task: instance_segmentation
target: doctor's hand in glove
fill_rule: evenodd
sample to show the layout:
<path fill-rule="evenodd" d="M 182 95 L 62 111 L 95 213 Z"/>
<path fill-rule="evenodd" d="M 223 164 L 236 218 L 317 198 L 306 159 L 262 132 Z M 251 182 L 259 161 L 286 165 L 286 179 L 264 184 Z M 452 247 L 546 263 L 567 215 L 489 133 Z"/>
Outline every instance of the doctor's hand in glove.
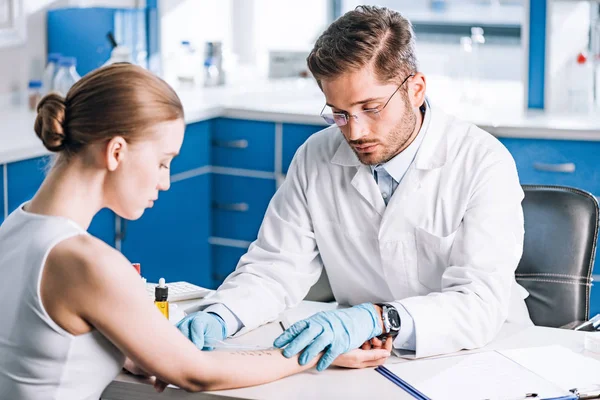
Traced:
<path fill-rule="evenodd" d="M 280 348 L 285 347 L 283 354 L 287 359 L 303 351 L 299 358 L 299 364 L 304 365 L 322 352 L 324 353 L 317 364 L 317 370 L 322 371 L 331 365 L 336 358 L 352 349 L 356 349 L 367 341 L 382 333 L 382 326 L 380 314 L 373 304 L 365 303 L 346 309 L 320 312 L 304 320 L 297 322 L 289 328 L 274 341 L 274 346 Z"/>
<path fill-rule="evenodd" d="M 214 350 L 214 344 L 225 339 L 227 335 L 226 324 L 221 317 L 216 314 L 199 311 L 188 315 L 178 322 L 176 326 L 181 332 L 201 350 Z"/>

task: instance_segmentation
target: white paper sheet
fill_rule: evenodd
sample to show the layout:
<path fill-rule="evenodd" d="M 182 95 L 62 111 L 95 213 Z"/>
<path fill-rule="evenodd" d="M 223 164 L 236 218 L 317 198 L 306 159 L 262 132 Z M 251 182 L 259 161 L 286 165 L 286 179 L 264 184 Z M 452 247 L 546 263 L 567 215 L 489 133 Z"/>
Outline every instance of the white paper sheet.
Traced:
<path fill-rule="evenodd" d="M 550 398 L 568 395 L 568 392 L 530 371 L 498 352 L 491 351 L 466 355 L 416 361 L 386 366 L 388 369 L 431 399 L 451 399 L 474 400 L 491 399 L 495 400 L 522 399 L 529 393 L 537 393 L 538 398 Z"/>
<path fill-rule="evenodd" d="M 505 350 L 500 352 L 517 363 L 547 380 L 566 390 L 577 388 L 582 388 L 591 387 L 600 384 L 600 361 L 577 353 L 569 349 L 559 345 L 535 347 L 525 349 Z"/>

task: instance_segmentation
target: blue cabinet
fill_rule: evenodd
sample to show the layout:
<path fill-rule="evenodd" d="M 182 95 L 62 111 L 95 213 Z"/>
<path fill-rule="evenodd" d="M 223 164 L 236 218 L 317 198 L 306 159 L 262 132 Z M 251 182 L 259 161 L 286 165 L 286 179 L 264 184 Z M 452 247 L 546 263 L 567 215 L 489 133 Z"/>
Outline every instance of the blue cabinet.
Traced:
<path fill-rule="evenodd" d="M 116 216 L 111 210 L 107 209 L 102 209 L 93 219 L 87 231 L 92 235 L 102 240 L 106 243 L 113 247 L 115 246 L 115 239 L 116 235 L 115 228 L 115 222 Z"/>
<path fill-rule="evenodd" d="M 314 133 L 327 127 L 323 125 L 311 125 L 289 124 L 283 124 L 282 168 L 282 172 L 286 173 L 293 158 L 298 148 Z"/>
<path fill-rule="evenodd" d="M 210 287 L 212 283 L 210 248 L 208 241 L 211 223 L 210 211 L 211 181 L 209 170 L 210 133 L 212 121 L 205 121 L 187 126 L 183 144 L 179 156 L 174 159 L 171 165 L 172 183 L 168 191 L 159 193 L 159 198 L 152 209 L 148 209 L 138 221 L 122 221 L 122 252 L 132 262 L 140 262 L 142 270 L 142 274 L 149 282 L 157 282 L 160 277 L 164 277 L 167 282 L 184 280 L 205 287 Z"/>
<path fill-rule="evenodd" d="M 270 122 L 239 120 L 224 118 L 219 118 L 214 121 L 211 144 L 212 144 L 211 161 L 213 166 L 247 169 L 262 171 L 273 172 L 275 167 L 275 124 Z"/>
<path fill-rule="evenodd" d="M 264 215 L 270 201 L 276 190 L 276 181 L 272 179 L 257 178 L 241 176 L 218 174 L 213 174 L 212 205 L 213 236 L 238 240 L 249 241 L 255 240 Z"/>
<path fill-rule="evenodd" d="M 123 221 L 122 225 L 125 230 L 122 242 L 122 252 L 132 262 L 141 262 L 142 274 L 149 282 L 157 282 L 160 277 L 164 277 L 167 282 L 185 280 L 205 287 L 211 285 L 211 272 L 210 251 L 208 240 L 210 229 L 210 209 L 209 205 L 210 187 L 210 174 L 203 174 L 173 183 L 168 191 L 162 193 L 152 209 L 148 209 L 140 219 L 135 221 Z"/>
<path fill-rule="evenodd" d="M 217 288 L 223 281 L 226 277 L 234 271 L 241 257 L 247 252 L 247 248 L 229 246 L 219 245 L 212 245 L 212 253 L 214 269 L 213 270 L 213 288 Z"/>
<path fill-rule="evenodd" d="M 109 59 L 112 48 L 106 36 L 110 31 L 114 35 L 116 42 L 125 46 L 132 51 L 132 58 L 139 64 L 146 67 L 148 50 L 147 35 L 147 14 L 145 9 L 121 9 L 101 7 L 74 7 L 49 10 L 47 14 L 47 41 L 48 53 L 60 53 L 66 56 L 72 56 L 77 58 L 77 70 L 81 76 L 101 66 Z"/>
<path fill-rule="evenodd" d="M 44 179 L 47 171 L 50 167 L 51 161 L 50 157 L 40 157 L 7 164 L 7 181 L 6 183 L 8 191 L 8 212 L 10 213 L 23 203 L 30 200 L 34 196 Z"/>
<path fill-rule="evenodd" d="M 501 142 L 505 145 L 515 159 L 521 184 L 530 184 L 561 185 L 575 187 L 588 191 L 596 195 L 600 195 L 600 168 L 598 164 L 600 152 L 600 142 L 555 140 L 500 138 Z"/>

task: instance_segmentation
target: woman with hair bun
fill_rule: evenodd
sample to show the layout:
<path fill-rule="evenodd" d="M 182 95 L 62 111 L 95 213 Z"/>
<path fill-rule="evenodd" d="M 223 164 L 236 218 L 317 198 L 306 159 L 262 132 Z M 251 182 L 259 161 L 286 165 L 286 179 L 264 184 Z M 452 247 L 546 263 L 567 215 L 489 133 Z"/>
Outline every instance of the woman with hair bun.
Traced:
<path fill-rule="evenodd" d="M 39 102 L 35 131 L 47 149 L 59 155 L 35 196 L 15 210 L 0 227 L 0 291 L 3 300 L 0 312 L 0 398 L 8 399 L 98 399 L 104 389 L 125 365 L 130 371 L 156 377 L 155 386 L 160 392 L 168 382 L 189 391 L 226 389 L 269 382 L 313 367 L 317 361 L 301 367 L 296 358 L 286 359 L 279 350 L 261 352 L 262 357 L 247 357 L 248 352 L 202 352 L 170 323 L 147 298 L 146 291 L 131 264 L 122 254 L 86 232 L 94 215 L 103 208 L 108 208 L 125 219 L 137 219 L 157 200 L 160 192 L 170 189 L 169 165 L 182 146 L 185 128 L 183 108 L 177 95 L 164 81 L 139 67 L 127 64 L 116 64 L 95 70 L 76 83 L 64 98 L 50 93 Z M 389 354 L 389 349 L 356 350 L 338 358 L 336 363 L 347 368 L 380 365 Z"/>

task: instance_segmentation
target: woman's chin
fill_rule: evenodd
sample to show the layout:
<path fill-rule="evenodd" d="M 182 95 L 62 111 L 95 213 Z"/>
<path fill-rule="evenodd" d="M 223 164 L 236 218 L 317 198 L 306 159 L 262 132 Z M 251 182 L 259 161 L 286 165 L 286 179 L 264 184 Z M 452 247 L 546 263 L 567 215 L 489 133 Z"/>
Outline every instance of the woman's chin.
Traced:
<path fill-rule="evenodd" d="M 140 219 L 143 215 L 146 209 L 144 208 L 142 209 L 132 210 L 125 212 L 120 213 L 116 212 L 117 215 L 122 218 L 128 220 L 132 221 Z"/>

